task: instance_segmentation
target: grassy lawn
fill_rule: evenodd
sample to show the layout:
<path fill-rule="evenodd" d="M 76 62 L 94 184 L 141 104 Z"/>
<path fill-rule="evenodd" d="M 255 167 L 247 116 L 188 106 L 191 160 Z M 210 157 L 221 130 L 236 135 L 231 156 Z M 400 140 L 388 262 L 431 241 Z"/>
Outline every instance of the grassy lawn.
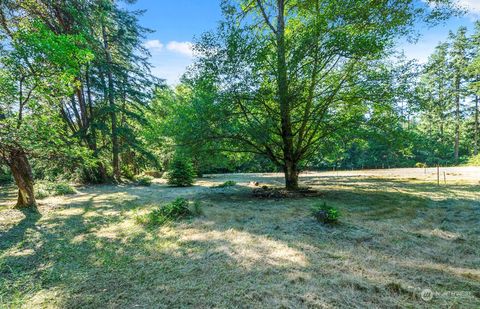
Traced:
<path fill-rule="evenodd" d="M 8 208 L 14 197 L 10 188 L 3 188 L 0 197 L 0 307 L 51 308 L 104 308 L 249 307 L 262 308 L 297 307 L 342 308 L 363 307 L 420 307 L 477 308 L 480 304 L 480 185 L 459 181 L 438 187 L 434 183 L 411 179 L 350 176 L 308 176 L 302 178 L 303 183 L 321 191 L 318 197 L 276 199 L 255 199 L 247 182 L 257 181 L 274 185 L 280 183 L 281 178 L 240 174 L 214 176 L 200 180 L 192 188 L 170 188 L 158 179 L 151 187 L 119 186 L 97 186 L 78 188 L 79 194 L 40 200 L 40 215 L 24 213 Z M 136 223 L 135 217 L 160 204 L 180 197 L 202 201 L 204 216 L 156 228 L 147 228 Z M 320 225 L 310 215 L 310 206 L 321 201 L 338 208 L 342 214 L 341 223 L 334 226 Z M 238 185 L 222 188 L 210 188 L 227 180 L 234 180 Z M 434 293 L 431 301 L 422 299 L 423 289 L 429 289 Z"/>

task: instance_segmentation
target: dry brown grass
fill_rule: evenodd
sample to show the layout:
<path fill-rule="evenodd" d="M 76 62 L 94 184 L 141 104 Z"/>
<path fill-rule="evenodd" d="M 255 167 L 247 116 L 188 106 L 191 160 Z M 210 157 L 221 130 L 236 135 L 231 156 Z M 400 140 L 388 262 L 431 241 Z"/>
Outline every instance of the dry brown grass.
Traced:
<path fill-rule="evenodd" d="M 438 187 L 426 179 L 411 179 L 371 175 L 367 177 L 309 174 L 302 178 L 303 183 L 320 190 L 320 197 L 257 200 L 253 198 L 248 183 L 253 180 L 272 185 L 278 184 L 282 180 L 276 175 L 222 175 L 204 179 L 191 188 L 169 188 L 159 179 L 150 187 L 116 186 L 101 186 L 78 188 L 80 193 L 74 196 L 49 198 L 41 201 L 41 217 L 6 208 L 11 198 L 0 197 L 0 307 L 49 308 L 177 307 L 336 308 L 368 307 L 373 308 L 410 307 L 479 308 L 480 301 L 480 188 L 477 184 L 456 179 L 454 183 Z M 148 211 L 147 205 L 169 201 L 179 196 L 203 200 L 205 215 L 199 218 L 153 229 L 135 224 L 135 215 Z M 310 216 L 309 207 L 320 200 L 339 208 L 343 215 L 339 226 L 322 226 Z M 435 295 L 431 301 L 424 301 L 420 295 L 423 289 L 431 289 Z M 237 186 L 223 188 L 209 188 L 228 180 L 236 180 Z"/>

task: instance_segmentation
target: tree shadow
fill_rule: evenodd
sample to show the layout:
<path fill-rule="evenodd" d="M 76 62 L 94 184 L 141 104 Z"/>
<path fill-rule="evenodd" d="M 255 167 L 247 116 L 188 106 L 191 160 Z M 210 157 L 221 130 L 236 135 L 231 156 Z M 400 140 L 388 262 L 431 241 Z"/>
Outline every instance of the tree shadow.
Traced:
<path fill-rule="evenodd" d="M 42 216 L 37 210 L 27 209 L 20 209 L 19 211 L 24 215 L 23 219 L 7 231 L 0 234 L 0 251 L 6 250 L 14 246 L 18 243 L 22 241 L 25 237 L 26 232 L 30 229 L 36 229 L 36 224 Z"/>
<path fill-rule="evenodd" d="M 38 307 L 50 302 L 64 308 L 113 307 L 317 307 L 394 307 L 401 303 L 412 307 L 423 304 L 418 294 L 407 290 L 406 285 L 439 289 L 460 287 L 471 292 L 479 287 L 475 281 L 452 272 L 441 271 L 442 265 L 470 269 L 475 268 L 479 230 L 464 215 L 457 217 L 453 202 L 468 205 L 464 210 L 476 215 L 480 208 L 477 202 L 453 198 L 438 201 L 428 196 L 419 196 L 405 190 L 392 192 L 374 192 L 369 184 L 364 189 L 346 183 L 343 189 L 327 190 L 322 197 L 278 200 L 254 200 L 246 187 L 239 186 L 225 191 L 196 195 L 187 190 L 179 191 L 187 197 L 201 197 L 207 204 L 204 217 L 154 229 L 146 229 L 140 226 L 121 225 L 132 220 L 131 210 L 142 206 L 142 195 L 125 202 L 112 197 L 124 188 L 111 189 L 112 199 L 100 199 L 106 190 L 100 190 L 83 200 L 66 205 L 57 213 L 39 218 L 23 219 L 7 232 L 5 251 L 0 260 L 0 299 L 8 305 L 16 302 L 18 294 L 32 308 L 35 300 L 43 300 Z M 336 226 L 321 226 L 309 216 L 309 205 L 324 199 L 346 213 L 342 223 Z M 419 233 L 419 228 L 432 229 L 470 230 L 463 241 L 432 238 Z M 426 267 L 438 267 L 433 275 L 425 272 Z M 35 229 L 35 238 L 25 234 L 27 229 Z M 164 194 L 161 201 L 169 200 L 174 194 Z M 13 251 L 15 247 L 24 250 L 22 254 Z M 34 281 L 34 286 L 26 284 L 27 280 Z M 458 257 L 447 258 L 457 251 Z"/>

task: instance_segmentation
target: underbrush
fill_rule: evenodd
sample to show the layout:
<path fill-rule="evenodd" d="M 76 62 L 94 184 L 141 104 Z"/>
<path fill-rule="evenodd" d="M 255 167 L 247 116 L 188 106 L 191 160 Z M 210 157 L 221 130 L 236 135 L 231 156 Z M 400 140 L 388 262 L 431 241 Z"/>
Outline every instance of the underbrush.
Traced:
<path fill-rule="evenodd" d="M 467 165 L 470 166 L 480 166 L 480 153 L 479 155 L 473 156 L 467 161 Z"/>
<path fill-rule="evenodd" d="M 221 184 L 214 186 L 212 187 L 215 188 L 222 188 L 231 187 L 236 185 L 236 182 L 231 180 L 228 180 Z"/>
<path fill-rule="evenodd" d="M 35 196 L 40 199 L 45 198 L 51 196 L 59 196 L 64 195 L 75 194 L 76 192 L 72 186 L 65 182 L 57 182 L 41 181 L 37 181 L 35 185 L 35 190 L 36 194 Z"/>
<path fill-rule="evenodd" d="M 0 184 L 7 184 L 13 182 L 13 180 L 10 172 L 2 167 L 0 165 Z"/>
<path fill-rule="evenodd" d="M 136 183 L 136 185 L 141 186 L 149 186 L 151 185 L 154 178 L 152 176 L 144 175 L 138 175 L 134 177 L 134 179 Z"/>
<path fill-rule="evenodd" d="M 200 201 L 195 201 L 191 202 L 183 198 L 178 198 L 173 201 L 169 203 L 156 208 L 146 214 L 136 216 L 135 219 L 138 224 L 149 226 L 156 226 L 163 225 L 170 222 L 186 219 L 192 218 L 200 215 L 203 213 L 201 203 Z"/>

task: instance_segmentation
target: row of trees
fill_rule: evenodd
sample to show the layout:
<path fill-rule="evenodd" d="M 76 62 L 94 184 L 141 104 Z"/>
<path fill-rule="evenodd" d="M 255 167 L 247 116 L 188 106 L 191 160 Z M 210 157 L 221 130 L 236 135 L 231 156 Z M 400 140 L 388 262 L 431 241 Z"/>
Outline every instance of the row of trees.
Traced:
<path fill-rule="evenodd" d="M 424 22 L 431 23 L 442 19 L 453 12 L 450 1 L 426 1 L 423 6 L 411 0 L 379 1 L 323 1 L 313 0 L 291 1 L 279 0 L 273 1 L 246 0 L 222 2 L 225 19 L 215 31 L 204 34 L 196 45 L 197 60 L 174 95 L 182 108 L 173 108 L 173 123 L 181 123 L 178 134 L 174 134 L 175 141 L 197 155 L 201 149 L 245 153 L 266 158 L 278 169 L 284 172 L 287 189 L 298 189 L 298 171 L 308 165 L 338 164 L 348 153 L 350 162 L 361 161 L 358 155 L 369 156 L 374 147 L 385 145 L 385 152 L 389 154 L 397 150 L 399 140 L 391 135 L 403 133 L 401 118 L 397 111 L 400 104 L 412 102 L 410 70 L 412 63 L 394 64 L 383 60 L 392 55 L 392 47 L 398 37 L 412 35 L 412 25 Z M 377 161 L 385 162 L 384 154 L 376 154 Z M 371 147 L 366 152 L 365 145 Z"/>
<path fill-rule="evenodd" d="M 82 180 L 90 182 L 102 182 L 111 177 L 119 181 L 121 174 L 121 159 L 126 166 L 138 157 L 149 155 L 135 134 L 143 120 L 142 116 L 156 81 L 150 74 L 147 51 L 142 44 L 146 30 L 138 24 L 138 13 L 122 10 L 114 0 L 23 1 L 17 0 L 5 0 L 0 3 L 0 36 L 1 42 L 0 89 L 0 160 L 9 167 L 18 187 L 18 207 L 35 206 L 32 171 L 29 158 L 37 160 L 37 174 L 70 174 L 77 173 Z"/>
<path fill-rule="evenodd" d="M 304 0 L 224 0 L 221 5 L 225 16 L 216 30 L 203 34 L 194 47 L 197 58 L 176 88 L 168 88 L 150 75 L 149 56 L 142 43 L 148 30 L 138 24 L 139 13 L 122 9 L 115 0 L 95 0 L 33 1 L 5 0 L 0 3 L 0 162 L 8 167 L 19 189 L 17 207 L 35 206 L 33 178 L 66 177 L 86 182 L 118 181 L 149 169 L 163 169 L 173 155 L 192 159 L 197 172 L 279 170 L 285 172 L 286 188 L 294 190 L 298 188 L 298 172 L 306 168 L 411 166 L 417 162 L 438 163 L 440 159 L 455 163 L 476 150 L 468 146 L 472 139 L 469 129 L 472 112 L 466 108 L 477 89 L 480 63 L 478 33 L 468 39 L 463 28 L 443 47 L 439 47 L 425 68 L 394 55 L 393 48 L 398 37 L 412 36 L 414 24 L 438 22 L 456 12 L 451 0 L 435 0 L 419 3 L 413 0 L 366 1 Z M 478 145 L 478 109 L 473 138 Z M 450 153 L 453 138 L 455 152 Z"/>
<path fill-rule="evenodd" d="M 479 63 L 480 55 L 480 23 L 477 23 L 475 31 L 472 36 L 468 37 L 466 28 L 462 27 L 455 33 L 450 33 L 447 41 L 438 45 L 425 66 L 420 85 L 424 96 L 422 111 L 422 121 L 424 125 L 429 125 L 427 134 L 436 139 L 438 144 L 444 146 L 454 144 L 453 151 L 453 162 L 458 163 L 461 153 L 478 155 L 478 132 L 479 128 L 478 117 L 478 111 L 480 71 Z M 447 157 L 452 154 L 448 146 L 445 153 L 439 153 L 440 156 Z"/>

